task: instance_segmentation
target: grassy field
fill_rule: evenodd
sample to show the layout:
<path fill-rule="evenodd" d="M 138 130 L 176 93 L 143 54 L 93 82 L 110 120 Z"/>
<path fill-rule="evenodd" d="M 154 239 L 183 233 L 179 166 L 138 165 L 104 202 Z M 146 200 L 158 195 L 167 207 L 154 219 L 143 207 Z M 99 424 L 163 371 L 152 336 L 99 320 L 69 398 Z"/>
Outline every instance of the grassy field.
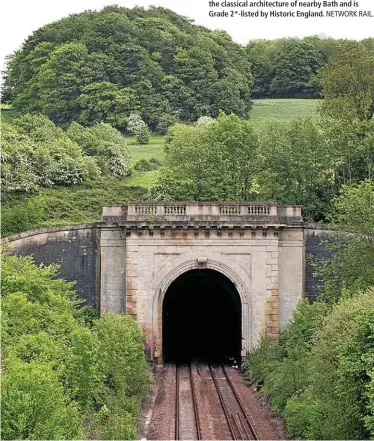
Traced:
<path fill-rule="evenodd" d="M 152 134 L 150 137 L 150 143 L 147 145 L 137 145 L 135 137 L 127 137 L 127 143 L 133 159 L 134 163 L 143 158 L 148 160 L 152 158 L 156 158 L 163 161 L 164 157 L 164 136 Z"/>
<path fill-rule="evenodd" d="M 2 234 L 7 235 L 26 230 L 43 226 L 62 225 L 77 223 L 94 222 L 100 219 L 102 205 L 126 203 L 128 201 L 141 200 L 146 198 L 147 189 L 154 183 L 159 174 L 159 170 L 145 172 L 134 171 L 131 176 L 121 180 L 112 177 L 103 179 L 96 182 L 72 187 L 61 187 L 42 190 L 39 195 L 3 195 L 2 226 Z M 320 100 L 269 99 L 265 100 L 256 100 L 252 111 L 251 118 L 256 127 L 261 127 L 267 120 L 272 119 L 286 121 L 296 117 L 317 117 L 316 110 L 319 104 Z M 152 133 L 149 145 L 137 145 L 134 137 L 127 137 L 127 144 L 132 155 L 134 164 L 140 159 L 158 158 L 162 163 L 164 159 L 164 137 Z M 19 114 L 10 107 L 1 105 L 1 122 L 9 122 Z M 35 210 L 35 206 L 40 206 L 39 211 Z"/>
<path fill-rule="evenodd" d="M 317 118 L 317 110 L 322 100 L 302 99 L 262 99 L 260 100 L 255 100 L 251 115 L 251 120 L 255 123 L 263 122 L 270 119 L 287 120 L 298 117 L 308 117 Z"/>
<path fill-rule="evenodd" d="M 255 100 L 251 115 L 251 120 L 258 129 L 265 123 L 271 119 L 284 121 L 288 121 L 297 117 L 307 117 L 316 118 L 318 107 L 322 100 L 300 99 L 264 99 L 262 100 Z M 148 145 L 137 145 L 134 137 L 128 137 L 128 145 L 132 155 L 134 163 L 142 158 L 149 159 L 153 157 L 163 161 L 164 159 L 164 137 L 157 135 L 151 135 L 150 142 Z M 158 170 L 147 172 L 136 172 L 128 179 L 129 185 L 149 187 L 157 178 L 158 174 Z"/>

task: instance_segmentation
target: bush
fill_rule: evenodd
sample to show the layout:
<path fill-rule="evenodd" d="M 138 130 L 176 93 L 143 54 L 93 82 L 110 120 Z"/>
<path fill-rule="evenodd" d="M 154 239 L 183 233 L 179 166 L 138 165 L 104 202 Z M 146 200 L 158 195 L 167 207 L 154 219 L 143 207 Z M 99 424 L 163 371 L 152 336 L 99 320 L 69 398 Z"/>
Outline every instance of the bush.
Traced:
<path fill-rule="evenodd" d="M 140 115 L 136 114 L 132 114 L 128 117 L 127 122 L 127 130 L 130 134 L 135 135 L 138 129 L 141 125 L 145 124 Z"/>
<path fill-rule="evenodd" d="M 374 370 L 374 344 L 373 340 L 374 322 L 374 288 L 370 288 L 365 292 L 349 293 L 337 303 L 330 305 L 320 302 L 310 305 L 305 301 L 300 302 L 291 321 L 281 334 L 279 344 L 264 336 L 258 347 L 252 350 L 243 366 L 246 378 L 264 383 L 264 390 L 269 396 L 272 407 L 285 418 L 289 436 L 302 439 L 367 439 L 372 431 L 373 400 L 372 387 L 372 374 Z"/>
<path fill-rule="evenodd" d="M 128 176 L 130 172 L 131 155 L 127 147 L 126 141 L 119 131 L 106 123 L 99 123 L 87 128 L 82 126 L 77 123 L 72 123 L 67 130 L 67 135 L 81 146 L 85 154 L 96 159 L 96 164 L 101 170 L 101 174 L 110 174 L 118 178 Z"/>
<path fill-rule="evenodd" d="M 56 278 L 57 265 L 36 267 L 31 257 L 18 257 L 2 255 L 2 319 L 1 326 L 3 362 L 2 415 L 1 439 L 104 439 L 134 439 L 137 435 L 137 425 L 141 402 L 149 391 L 150 375 L 144 353 L 143 336 L 136 323 L 128 316 L 109 315 L 97 318 L 91 308 L 83 307 L 72 288 L 74 284 Z"/>
<path fill-rule="evenodd" d="M 135 133 L 136 135 L 136 140 L 138 144 L 148 144 L 149 142 L 150 131 L 145 123 L 143 123 L 138 126 Z"/>
<path fill-rule="evenodd" d="M 157 132 L 161 135 L 166 135 L 167 132 L 170 127 L 179 122 L 179 118 L 177 116 L 169 114 L 164 114 L 160 116 L 157 126 Z"/>
<path fill-rule="evenodd" d="M 6 193 L 36 193 L 43 187 L 66 186 L 77 185 L 88 179 L 94 179 L 100 176 L 100 171 L 97 160 L 88 156 L 84 150 L 96 149 L 95 154 L 101 158 L 104 157 L 106 170 L 116 175 L 126 175 L 129 171 L 129 155 L 122 136 L 115 129 L 107 125 L 86 129 L 77 125 L 68 133 L 57 127 L 47 117 L 39 115 L 24 115 L 7 124 L 3 124 L 2 149 L 1 161 L 2 165 L 1 176 L 3 188 Z M 111 164 L 117 160 L 118 164 Z"/>
<path fill-rule="evenodd" d="M 2 377 L 2 439 L 12 440 L 21 439 L 47 440 L 64 439 L 82 439 L 82 423 L 76 403 L 65 394 L 57 371 L 53 370 L 49 364 L 36 362 L 24 363 L 16 359 L 8 359 L 6 363 L 6 370 Z"/>
<path fill-rule="evenodd" d="M 143 158 L 142 158 L 135 163 L 134 168 L 135 170 L 140 171 L 149 171 L 154 170 L 159 168 L 162 164 L 157 158 L 152 158 L 148 160 Z"/>
<path fill-rule="evenodd" d="M 5 207 L 2 210 L 1 229 L 3 235 L 9 235 L 32 229 L 37 228 L 44 217 L 45 213 L 45 204 L 43 199 L 39 196 L 38 197 L 27 201 L 26 203 L 18 205 L 16 204 Z"/>
<path fill-rule="evenodd" d="M 246 379 L 253 382 L 254 381 L 264 382 L 269 375 L 276 367 L 280 359 L 280 349 L 277 341 L 266 334 L 264 334 L 259 343 L 249 354 L 243 365 L 244 374 Z"/>
<path fill-rule="evenodd" d="M 198 119 L 195 124 L 197 126 L 211 124 L 215 122 L 216 120 L 213 118 L 209 116 L 203 116 L 199 118 Z"/>

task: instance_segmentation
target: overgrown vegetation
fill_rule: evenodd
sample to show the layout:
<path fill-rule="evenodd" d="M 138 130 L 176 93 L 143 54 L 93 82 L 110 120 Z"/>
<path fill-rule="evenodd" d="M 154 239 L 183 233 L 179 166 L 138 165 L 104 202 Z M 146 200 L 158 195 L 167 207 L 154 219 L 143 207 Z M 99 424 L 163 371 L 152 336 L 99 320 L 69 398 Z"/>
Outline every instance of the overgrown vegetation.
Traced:
<path fill-rule="evenodd" d="M 119 179 L 107 173 L 102 173 L 97 177 L 72 186 L 39 187 L 35 192 L 26 194 L 22 192 L 5 191 L 3 186 L 2 201 L 2 234 L 7 235 L 16 233 L 34 228 L 75 223 L 83 223 L 99 221 L 101 213 L 101 206 L 108 204 L 126 203 L 130 201 L 147 199 L 147 189 L 154 184 L 160 173 L 159 165 L 163 164 L 165 160 L 165 154 L 164 149 L 165 137 L 151 133 L 149 145 L 138 145 L 134 136 L 126 136 L 121 138 L 121 146 L 126 144 L 132 158 L 133 170 L 130 176 Z M 315 104 L 310 108 L 310 100 L 280 100 L 262 100 L 255 104 L 251 119 L 254 129 L 257 133 L 265 125 L 269 123 L 262 111 L 262 106 L 269 110 L 269 116 L 282 121 L 282 116 L 289 118 L 296 117 L 304 108 L 305 114 L 314 116 Z M 44 118 L 32 116 L 32 120 L 42 122 L 49 127 L 52 123 Z M 11 131 L 17 122 L 12 118 L 10 126 L 2 125 Z M 54 130 L 63 136 L 67 134 L 54 126 Z M 82 141 L 78 138 L 79 148 L 83 147 Z M 101 142 L 99 137 L 94 143 Z M 5 137 L 2 142 L 7 142 Z M 285 109 L 282 114 L 281 108 Z"/>
<path fill-rule="evenodd" d="M 76 123 L 72 123 L 66 132 L 59 128 L 45 116 L 27 114 L 16 119 L 9 123 L 2 124 L 1 155 L 2 168 L 1 175 L 3 190 L 7 193 L 36 193 L 42 188 L 58 186 L 72 186 L 83 182 L 96 180 L 101 176 L 113 176 L 120 178 L 130 175 L 130 155 L 124 138 L 118 131 L 107 124 L 99 123 L 89 128 L 85 128 Z"/>
<path fill-rule="evenodd" d="M 30 257 L 11 257 L 5 254 L 2 258 L 2 354 L 3 358 L 2 375 L 2 416 L 1 435 L 3 439 L 137 439 L 137 424 L 141 402 L 147 395 L 150 383 L 150 375 L 144 354 L 143 335 L 134 321 L 129 316 L 107 315 L 98 318 L 90 308 L 82 306 L 73 289 L 73 284 L 56 278 L 57 266 L 36 266 Z"/>
<path fill-rule="evenodd" d="M 231 37 L 224 31 L 213 31 L 194 25 L 192 21 L 165 8 L 157 7 L 129 9 L 117 6 L 107 6 L 101 11 L 87 11 L 80 14 L 75 14 L 39 29 L 28 38 L 20 50 L 11 56 L 5 78 L 3 100 L 12 102 L 14 108 L 24 112 L 40 112 L 62 126 L 74 121 L 87 126 L 103 121 L 123 130 L 127 125 L 127 118 L 133 113 L 138 113 L 153 131 L 159 126 L 162 133 L 165 129 L 165 122 L 178 118 L 184 121 L 194 121 L 202 115 L 217 116 L 219 109 L 247 118 L 251 106 L 250 93 L 253 80 L 245 49 L 232 41 Z M 61 83 L 62 76 L 66 80 Z"/>
<path fill-rule="evenodd" d="M 273 40 L 254 40 L 249 42 L 246 48 L 254 80 L 252 94 L 254 98 L 280 97 L 289 98 L 318 98 L 321 89 L 316 77 L 319 69 L 323 67 L 329 68 L 335 61 L 336 56 L 347 43 L 347 41 L 317 36 L 311 36 L 300 39 L 294 38 L 285 38 Z M 368 38 L 360 42 L 361 46 L 368 52 L 374 55 L 374 38 Z"/>
<path fill-rule="evenodd" d="M 339 231 L 335 236 L 333 245 L 335 253 L 319 267 L 323 282 L 322 293 L 314 304 L 310 304 L 305 300 L 301 301 L 293 315 L 293 320 L 284 328 L 278 343 L 265 335 L 257 348 L 250 353 L 244 366 L 246 377 L 251 381 L 260 382 L 270 399 L 273 408 L 285 418 L 289 435 L 293 438 L 308 439 L 368 439 L 374 436 L 373 390 L 374 374 L 374 230 L 374 187 L 372 182 L 366 181 L 352 188 L 344 186 L 340 194 L 334 201 L 334 214 L 331 225 Z"/>

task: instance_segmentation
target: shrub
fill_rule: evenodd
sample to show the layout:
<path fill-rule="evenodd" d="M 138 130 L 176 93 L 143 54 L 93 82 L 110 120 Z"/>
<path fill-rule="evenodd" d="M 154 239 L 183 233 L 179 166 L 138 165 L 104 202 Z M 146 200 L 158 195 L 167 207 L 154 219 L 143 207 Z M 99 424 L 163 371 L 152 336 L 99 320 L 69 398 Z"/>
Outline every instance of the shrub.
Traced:
<path fill-rule="evenodd" d="M 135 135 L 138 129 L 144 122 L 139 114 L 131 114 L 127 119 L 127 130 L 130 134 Z"/>
<path fill-rule="evenodd" d="M 140 171 L 149 171 L 154 170 L 160 167 L 163 164 L 156 158 L 152 158 L 148 160 L 143 158 L 142 158 L 135 163 L 134 168 L 135 170 Z"/>
<path fill-rule="evenodd" d="M 95 165 L 101 169 L 101 173 L 106 174 L 110 174 L 118 178 L 130 175 L 130 168 L 131 156 L 126 143 L 125 139 L 118 130 L 106 123 L 98 123 L 91 127 L 86 128 L 76 123 L 72 123 L 67 130 L 67 134 L 70 138 L 81 146 L 85 154 L 95 158 Z M 94 174 L 96 170 L 92 170 Z"/>
<path fill-rule="evenodd" d="M 57 373 L 49 364 L 36 362 L 24 363 L 16 359 L 7 359 L 5 372 L 2 377 L 2 439 L 14 440 L 19 439 L 33 439 L 37 440 L 50 439 L 82 439 L 81 419 L 78 412 L 77 402 L 72 401 L 65 394 Z"/>
<path fill-rule="evenodd" d="M 136 140 L 138 144 L 148 144 L 149 142 L 150 131 L 145 123 L 143 123 L 138 126 L 135 133 L 136 135 Z"/>
<path fill-rule="evenodd" d="M 35 228 L 37 228 L 39 224 L 43 219 L 45 214 L 45 204 L 43 199 L 39 196 L 37 198 L 31 199 L 22 204 L 13 204 L 2 209 L 1 229 L 3 235 L 9 235 Z"/>
<path fill-rule="evenodd" d="M 369 288 L 366 292 L 348 293 L 334 305 L 328 305 L 320 302 L 310 305 L 305 301 L 299 303 L 292 320 L 281 334 L 279 345 L 265 336 L 260 342 L 259 346 L 252 350 L 243 366 L 248 379 L 264 382 L 264 389 L 268 393 L 272 407 L 285 418 L 289 435 L 294 438 L 309 439 L 367 439 L 372 431 L 373 399 L 372 388 L 372 373 L 374 369 L 374 345 L 373 341 L 374 305 L 374 288 Z"/>
<path fill-rule="evenodd" d="M 104 439 L 136 439 L 140 405 L 149 390 L 150 375 L 144 353 L 143 336 L 136 323 L 128 316 L 107 315 L 97 319 L 90 308 L 80 306 L 82 301 L 78 299 L 71 283 L 56 278 L 57 265 L 36 267 L 31 257 L 19 257 L 2 255 L 2 319 L 1 326 L 3 361 L 2 416 L 1 439 Z"/>
<path fill-rule="evenodd" d="M 280 348 L 277 341 L 266 334 L 264 334 L 261 338 L 259 343 L 249 354 L 243 365 L 244 375 L 250 381 L 257 381 L 264 382 L 272 370 L 276 369 L 278 362 L 280 362 Z"/>
<path fill-rule="evenodd" d="M 78 184 L 88 177 L 97 176 L 92 164 L 84 153 L 81 146 L 76 142 L 68 137 L 66 133 L 46 117 L 39 115 L 25 115 L 3 126 L 2 147 L 2 165 L 1 178 L 4 191 L 8 193 L 30 193 L 39 191 L 40 187 L 69 186 Z"/>
<path fill-rule="evenodd" d="M 157 132 L 161 135 L 166 135 L 167 132 L 170 127 L 179 122 L 179 118 L 177 116 L 169 114 L 164 114 L 160 116 L 157 126 Z"/>
<path fill-rule="evenodd" d="M 215 122 L 216 120 L 213 118 L 209 116 L 203 116 L 199 118 L 198 119 L 195 124 L 197 126 L 211 124 Z"/>

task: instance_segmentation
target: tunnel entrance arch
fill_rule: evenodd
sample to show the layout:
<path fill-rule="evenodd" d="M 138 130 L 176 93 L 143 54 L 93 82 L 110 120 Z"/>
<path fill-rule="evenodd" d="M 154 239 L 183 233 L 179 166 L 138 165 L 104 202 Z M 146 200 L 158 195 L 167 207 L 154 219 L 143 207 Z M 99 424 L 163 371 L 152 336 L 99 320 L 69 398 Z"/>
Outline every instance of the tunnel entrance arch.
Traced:
<path fill-rule="evenodd" d="M 240 324 L 240 342 L 240 356 L 243 357 L 251 346 L 251 328 L 249 319 L 251 315 L 250 286 L 251 286 L 250 279 L 244 269 L 229 257 L 222 255 L 207 257 L 193 257 L 192 259 L 181 261 L 177 258 L 173 269 L 165 275 L 161 276 L 162 280 L 158 283 L 153 302 L 152 312 L 152 337 L 154 358 L 160 362 L 164 361 L 163 344 L 164 323 L 163 308 L 166 295 L 173 282 L 177 280 L 186 273 L 191 273 L 196 270 L 195 274 L 206 271 L 213 273 L 219 278 L 226 281 L 226 284 L 231 286 L 231 290 L 236 293 L 236 298 L 240 316 L 238 320 Z"/>
<path fill-rule="evenodd" d="M 233 283 L 225 276 L 217 271 L 209 269 L 202 270 L 196 269 L 185 272 L 172 282 L 167 291 L 164 298 L 162 312 L 162 335 L 163 347 L 162 351 L 164 362 L 177 362 L 182 363 L 198 360 L 212 362 L 219 362 L 231 360 L 240 361 L 242 344 L 241 325 L 241 304 L 240 297 Z"/>

